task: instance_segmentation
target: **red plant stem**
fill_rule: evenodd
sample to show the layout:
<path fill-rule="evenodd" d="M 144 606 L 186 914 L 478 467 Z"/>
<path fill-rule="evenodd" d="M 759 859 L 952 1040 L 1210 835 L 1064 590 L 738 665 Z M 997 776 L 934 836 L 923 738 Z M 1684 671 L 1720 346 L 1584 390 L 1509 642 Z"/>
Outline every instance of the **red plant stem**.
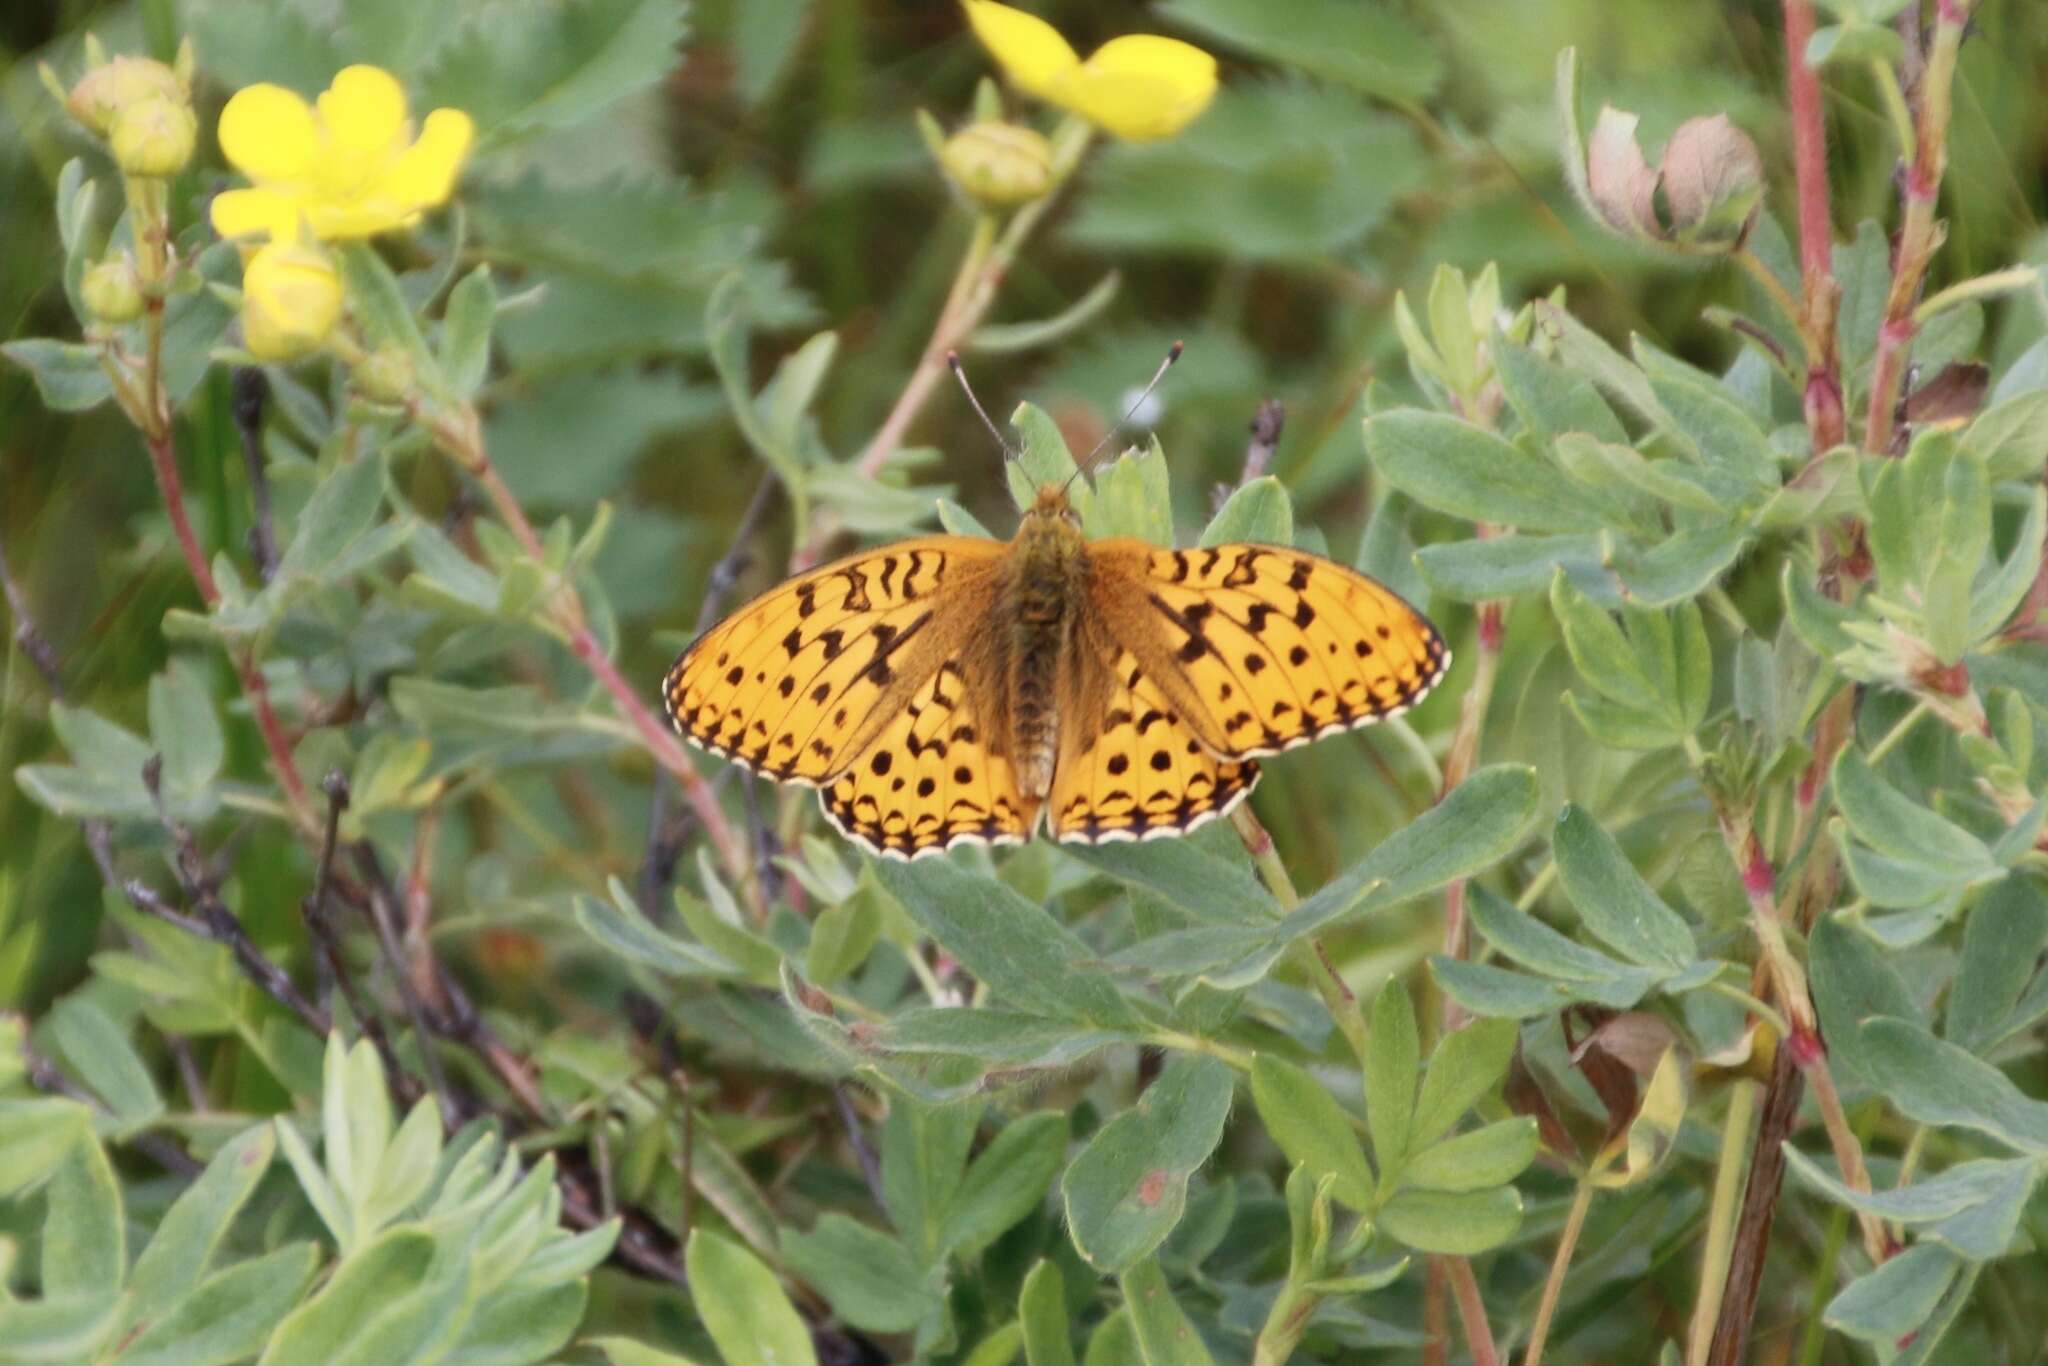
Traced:
<path fill-rule="evenodd" d="M 1844 442 L 1846 430 L 1835 333 L 1839 294 L 1831 269 L 1832 234 L 1822 95 L 1817 74 L 1806 62 L 1805 54 L 1816 24 L 1810 0 L 1783 0 L 1788 92 L 1797 194 L 1802 289 L 1800 326 L 1810 360 L 1803 405 L 1812 447 L 1819 454 Z"/>
<path fill-rule="evenodd" d="M 1918 328 L 1914 315 L 1928 266 L 1944 235 L 1934 215 L 1941 182 L 1945 173 L 1952 90 L 1960 45 L 1974 0 L 1936 0 L 1934 32 L 1918 88 L 1914 115 L 1915 145 L 1902 184 L 1903 216 L 1895 247 L 1892 278 L 1879 331 L 1872 372 L 1863 449 L 1876 454 L 1891 453 L 1896 415 L 1911 345 Z"/>
<path fill-rule="evenodd" d="M 291 739 L 272 704 L 261 670 L 248 649 L 231 650 L 233 665 L 295 820 L 309 831 L 317 828 L 308 792 L 293 755 Z M 189 571 L 205 606 L 211 611 L 222 597 L 187 514 L 170 421 L 158 408 L 158 430 L 144 432 L 157 487 Z"/>
<path fill-rule="evenodd" d="M 1500 1356 L 1489 1326 L 1484 1302 L 1469 1260 L 1460 1255 L 1443 1258 L 1473 1366 L 1499 1366 Z"/>
<path fill-rule="evenodd" d="M 727 821 L 715 793 L 695 767 L 675 734 L 651 711 L 638 689 L 625 679 L 589 627 L 582 603 L 573 586 L 564 580 L 555 599 L 558 620 L 567 634 L 571 649 L 609 693 L 634 728 L 652 757 L 673 775 L 739 891 L 753 909 L 765 914 L 765 890 L 758 885 L 745 845 Z M 504 482 L 483 444 L 473 412 L 460 427 L 429 421 L 429 430 L 450 454 L 477 479 L 499 515 L 528 555 L 539 561 L 545 557 L 543 544 L 513 492 Z"/>

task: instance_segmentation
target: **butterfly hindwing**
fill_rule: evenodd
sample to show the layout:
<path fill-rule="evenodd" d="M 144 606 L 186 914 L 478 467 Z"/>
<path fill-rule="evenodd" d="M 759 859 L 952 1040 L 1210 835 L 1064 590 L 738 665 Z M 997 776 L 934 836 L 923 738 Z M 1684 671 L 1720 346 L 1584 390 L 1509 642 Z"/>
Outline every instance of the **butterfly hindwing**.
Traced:
<path fill-rule="evenodd" d="M 1097 547 L 1117 571 L 1104 576 L 1106 591 L 1124 601 L 1109 605 L 1108 615 L 1134 637 L 1127 644 L 1159 679 L 1161 691 L 1190 713 L 1189 724 L 1220 757 L 1239 759 L 1279 752 L 1315 738 L 1402 713 L 1431 689 L 1449 666 L 1449 652 L 1436 628 L 1394 593 L 1370 578 L 1319 556 L 1282 547 L 1250 544 L 1172 551 L 1120 541 Z"/>
<path fill-rule="evenodd" d="M 1053 836 L 1063 841 L 1091 843 L 1181 835 L 1227 812 L 1250 791 L 1258 776 L 1255 763 L 1218 758 L 1184 720 L 1155 680 L 1146 676 L 1134 656 L 1124 650 L 1113 657 L 1077 657 L 1076 670 L 1101 670 L 1100 677 L 1078 682 L 1069 695 L 1082 703 L 1063 730 L 1063 744 L 1048 803 L 1048 818 Z"/>
<path fill-rule="evenodd" d="M 941 635 L 963 618 L 959 594 L 982 582 L 1005 548 L 998 543 L 963 537 L 928 537 L 855 555 L 788 581 L 734 612 L 687 648 L 664 680 L 664 699 L 671 720 L 689 740 L 776 779 L 818 785 L 842 769 L 889 724 L 888 708 L 925 679 L 900 675 L 936 667 Z"/>
<path fill-rule="evenodd" d="M 963 842 L 1006 844 L 1022 842 L 1037 821 L 1037 804 L 1020 796 L 1016 777 L 1007 759 L 991 751 L 991 735 L 974 698 L 984 690 L 972 689 L 961 662 L 948 659 L 820 796 L 827 818 L 844 834 L 877 854 L 912 857 Z"/>

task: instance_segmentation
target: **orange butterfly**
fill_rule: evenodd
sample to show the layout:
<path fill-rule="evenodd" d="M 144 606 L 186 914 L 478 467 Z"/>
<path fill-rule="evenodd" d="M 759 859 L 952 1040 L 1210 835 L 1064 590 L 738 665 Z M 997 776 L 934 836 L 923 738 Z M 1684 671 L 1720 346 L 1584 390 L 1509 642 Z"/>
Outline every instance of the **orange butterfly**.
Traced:
<path fill-rule="evenodd" d="M 1256 758 L 1406 711 L 1442 678 L 1451 658 L 1438 629 L 1383 584 L 1325 558 L 1281 546 L 1245 543 L 1176 551 L 1131 538 L 1085 539 L 1062 485 L 1046 484 L 1009 543 L 964 536 L 926 536 L 855 554 L 786 582 L 735 611 L 688 647 L 665 677 L 664 698 L 670 719 L 687 739 L 775 779 L 819 788 L 826 817 L 846 836 L 876 854 L 909 858 L 968 842 L 1019 844 L 1047 820 L 1054 838 L 1082 843 L 1181 835 L 1233 809 L 1257 780 Z"/>

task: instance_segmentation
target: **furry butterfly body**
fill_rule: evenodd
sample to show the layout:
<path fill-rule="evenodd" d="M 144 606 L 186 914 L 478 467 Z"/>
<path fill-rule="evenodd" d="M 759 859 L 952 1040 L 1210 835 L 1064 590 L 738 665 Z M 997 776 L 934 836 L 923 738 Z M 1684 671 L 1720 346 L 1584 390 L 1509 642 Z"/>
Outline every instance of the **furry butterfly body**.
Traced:
<path fill-rule="evenodd" d="M 685 650 L 664 680 L 666 711 L 685 738 L 772 778 L 819 788 L 825 813 L 840 832 L 878 854 L 909 858 L 963 842 L 1020 843 L 1044 824 L 1060 840 L 1094 842 L 1180 835 L 1230 811 L 1257 781 L 1256 758 L 1406 711 L 1442 678 L 1450 657 L 1437 628 L 1381 583 L 1332 561 L 1286 547 L 1247 543 L 1176 551 L 1131 538 L 1086 539 L 1062 489 L 1047 485 L 1009 543 L 954 535 L 918 538 L 859 553 L 788 581 L 735 611 Z"/>

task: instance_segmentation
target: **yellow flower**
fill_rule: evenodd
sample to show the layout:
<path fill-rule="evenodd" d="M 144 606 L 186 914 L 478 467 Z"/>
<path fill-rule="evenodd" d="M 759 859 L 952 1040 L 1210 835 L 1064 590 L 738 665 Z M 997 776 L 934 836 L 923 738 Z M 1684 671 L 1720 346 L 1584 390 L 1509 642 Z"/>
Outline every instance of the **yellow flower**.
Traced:
<path fill-rule="evenodd" d="M 302 221 L 314 237 L 324 240 L 365 237 L 415 223 L 423 212 L 447 201 L 475 133 L 471 118 L 460 110 L 440 109 L 429 114 L 415 141 L 403 91 L 394 76 L 376 67 L 357 65 L 341 70 L 313 108 L 290 90 L 266 83 L 247 87 L 234 94 L 222 112 L 217 133 L 224 155 L 256 185 L 222 193 L 212 201 L 212 222 L 223 237 L 262 233 L 277 241 L 296 241 Z"/>
<path fill-rule="evenodd" d="M 256 250 L 244 268 L 242 317 L 245 345 L 252 354 L 265 361 L 291 361 L 319 346 L 333 329 L 342 308 L 342 286 L 333 261 L 320 248 L 289 241 L 274 241 Z"/>
<path fill-rule="evenodd" d="M 1114 135 L 1134 142 L 1172 137 L 1205 110 L 1217 90 L 1217 63 L 1211 54 L 1179 40 L 1153 35 L 1132 35 L 1111 40 L 1083 62 L 1054 27 L 1035 16 L 992 0 L 962 0 L 971 27 L 1014 85 L 1029 94 L 1077 114 Z"/>

